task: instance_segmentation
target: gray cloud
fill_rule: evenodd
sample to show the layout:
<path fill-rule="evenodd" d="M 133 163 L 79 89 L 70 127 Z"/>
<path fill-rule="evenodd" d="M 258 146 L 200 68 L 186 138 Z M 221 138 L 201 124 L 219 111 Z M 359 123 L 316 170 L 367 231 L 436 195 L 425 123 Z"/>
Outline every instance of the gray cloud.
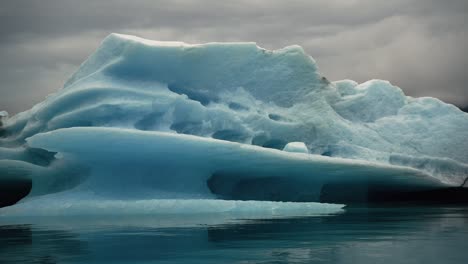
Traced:
<path fill-rule="evenodd" d="M 361 82 L 373 78 L 386 79 L 399 86 L 408 94 L 414 96 L 433 96 L 458 105 L 468 105 L 467 73 L 468 21 L 468 2 L 464 0 L 443 1 L 431 0 L 402 0 L 386 1 L 364 0 L 298 1 L 269 1 L 265 0 L 217 1 L 212 0 L 196 1 L 106 1 L 102 0 L 90 1 L 52 0 L 34 1 L 12 0 L 0 2 L 0 69 L 0 107 L 12 113 L 26 110 L 50 93 L 60 88 L 65 80 L 98 45 L 105 36 L 112 32 L 132 34 L 151 39 L 166 40 L 179 40 L 189 42 L 230 41 L 254 41 L 263 47 L 274 49 L 293 44 L 301 45 L 318 63 L 321 72 L 331 80 L 350 78 Z"/>

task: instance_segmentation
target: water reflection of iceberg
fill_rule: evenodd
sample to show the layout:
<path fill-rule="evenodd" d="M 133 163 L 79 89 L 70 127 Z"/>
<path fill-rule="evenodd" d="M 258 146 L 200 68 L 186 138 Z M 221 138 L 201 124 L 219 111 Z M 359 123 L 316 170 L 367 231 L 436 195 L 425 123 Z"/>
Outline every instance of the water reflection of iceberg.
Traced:
<path fill-rule="evenodd" d="M 410 208 L 362 209 L 354 208 L 343 214 L 324 216 L 246 220 L 237 220 L 231 216 L 224 219 L 213 216 L 200 216 L 191 218 L 171 217 L 101 217 L 77 218 L 73 217 L 57 218 L 37 218 L 33 224 L 13 225 L 0 224 L 0 260 L 4 263 L 10 263 L 12 259 L 35 263 L 48 260 L 52 263 L 80 261 L 87 263 L 125 261 L 135 263 L 153 261 L 172 263 L 215 263 L 221 259 L 226 263 L 237 263 L 241 261 L 254 261 L 261 262 L 276 261 L 305 263 L 316 262 L 347 263 L 351 262 L 368 263 L 395 261 L 401 263 L 423 262 L 428 263 L 464 263 L 468 258 L 464 253 L 465 242 L 468 236 L 467 227 L 468 212 L 463 208 Z M 24 218 L 17 223 L 30 222 L 30 218 Z"/>

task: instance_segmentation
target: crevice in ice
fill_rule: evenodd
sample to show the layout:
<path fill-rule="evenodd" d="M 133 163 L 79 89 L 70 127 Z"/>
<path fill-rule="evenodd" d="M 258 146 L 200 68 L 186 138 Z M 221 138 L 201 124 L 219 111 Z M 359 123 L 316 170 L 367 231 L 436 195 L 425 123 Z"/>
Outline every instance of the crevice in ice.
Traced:
<path fill-rule="evenodd" d="M 27 161 L 30 163 L 40 166 L 49 166 L 55 159 L 56 152 L 51 152 L 43 149 L 37 148 L 29 148 L 29 147 L 25 149 L 25 161 Z"/>
<path fill-rule="evenodd" d="M 135 123 L 134 127 L 137 129 L 146 131 L 147 130 L 151 130 L 159 123 L 160 119 L 164 114 L 163 112 L 154 112 L 144 116 L 144 117 Z"/>
<path fill-rule="evenodd" d="M 259 146 L 263 146 L 264 143 L 269 139 L 268 135 L 265 134 L 267 133 L 261 133 L 257 135 L 255 135 L 252 139 L 251 144 L 254 145 Z"/>
<path fill-rule="evenodd" d="M 466 182 L 467 184 L 468 178 L 468 177 L 466 177 L 463 182 L 463 183 L 459 186 L 463 188 L 464 187 L 465 187 Z"/>
<path fill-rule="evenodd" d="M 55 156 L 56 152 L 51 152 L 43 149 L 37 148 L 33 148 L 26 146 L 20 146 L 18 147 L 0 147 L 0 161 L 22 161 L 31 164 L 43 167 L 47 167 L 55 160 Z M 1 177 L 6 175 L 0 175 Z"/>
<path fill-rule="evenodd" d="M 217 139 L 229 141 L 234 142 L 244 142 L 249 136 L 249 135 L 237 130 L 231 129 L 226 129 L 224 130 L 219 130 L 214 133 L 213 132 L 212 138 Z"/>
<path fill-rule="evenodd" d="M 269 119 L 274 120 L 272 121 L 286 122 L 290 121 L 289 119 L 282 116 L 278 114 L 271 113 L 268 115 Z"/>
<path fill-rule="evenodd" d="M 282 119 L 282 117 L 280 115 L 276 114 L 269 114 L 268 117 L 272 120 L 277 121 L 281 121 Z"/>
<path fill-rule="evenodd" d="M 280 139 L 268 139 L 263 145 L 262 143 L 262 147 L 275 149 L 282 150 L 283 150 L 285 146 L 286 146 L 288 142 L 284 140 Z"/>
<path fill-rule="evenodd" d="M 170 127 L 170 129 L 175 131 L 178 133 L 182 134 L 186 134 L 197 135 L 201 133 L 203 128 L 203 124 L 204 123 L 200 122 L 184 121 L 186 122 L 181 122 L 173 123 Z"/>
<path fill-rule="evenodd" d="M 230 102 L 228 105 L 228 106 L 231 110 L 240 111 L 245 111 L 249 110 L 249 107 L 246 106 L 242 104 L 235 102 Z"/>
<path fill-rule="evenodd" d="M 218 102 L 219 98 L 213 93 L 208 89 L 206 90 L 197 90 L 191 89 L 171 84 L 167 86 L 169 90 L 180 95 L 186 95 L 190 100 L 197 101 L 203 105 L 205 106 L 212 102 Z"/>
<path fill-rule="evenodd" d="M 252 145 L 261 146 L 266 148 L 270 148 L 274 149 L 283 150 L 285 146 L 289 143 L 285 140 L 278 138 L 271 138 L 265 133 L 260 133 L 252 138 L 252 142 L 251 143 Z"/>

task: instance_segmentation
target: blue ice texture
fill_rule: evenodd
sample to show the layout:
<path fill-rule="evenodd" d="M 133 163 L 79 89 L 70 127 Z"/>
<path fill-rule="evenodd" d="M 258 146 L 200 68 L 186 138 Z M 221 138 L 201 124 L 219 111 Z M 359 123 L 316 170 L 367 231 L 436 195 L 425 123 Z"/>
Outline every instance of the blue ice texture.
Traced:
<path fill-rule="evenodd" d="M 10 117 L 5 111 L 0 112 L 0 181 L 23 179 L 32 180 L 32 189 L 28 196 L 16 205 L 0 209 L 0 215 L 132 214 L 207 212 L 292 212 L 328 213 L 341 210 L 342 205 L 319 203 L 327 186 L 342 186 L 327 190 L 340 192 L 349 185 L 352 197 L 371 188 L 409 191 L 460 186 L 468 175 L 468 115 L 454 106 L 431 97 L 415 98 L 405 95 L 401 89 L 384 80 L 372 80 L 359 84 L 350 80 L 331 82 L 321 75 L 314 60 L 298 45 L 272 51 L 261 48 L 254 43 L 213 43 L 194 45 L 178 42 L 159 42 L 121 34 L 111 34 L 68 80 L 62 88 L 29 110 Z"/>

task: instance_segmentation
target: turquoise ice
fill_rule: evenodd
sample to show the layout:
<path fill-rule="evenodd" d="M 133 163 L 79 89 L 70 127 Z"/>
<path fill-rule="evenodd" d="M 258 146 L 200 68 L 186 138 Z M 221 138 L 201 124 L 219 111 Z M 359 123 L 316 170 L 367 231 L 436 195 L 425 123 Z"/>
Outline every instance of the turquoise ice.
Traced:
<path fill-rule="evenodd" d="M 297 45 L 271 51 L 259 47 L 254 43 L 213 43 L 194 45 L 177 42 L 158 42 L 120 34 L 110 34 L 62 88 L 31 109 L 11 117 L 4 111 L 0 113 L 0 181 L 31 180 L 31 193 L 17 205 L 0 210 L 0 214 L 34 212 L 35 205 L 61 200 L 69 205 L 79 212 L 80 200 L 85 212 L 97 212 L 105 205 L 121 208 L 139 200 L 142 212 L 148 201 L 176 200 L 182 203 L 195 199 L 225 203 L 229 200 L 258 200 L 247 205 L 270 208 L 272 203 L 286 209 L 293 202 L 300 202 L 307 208 L 331 205 L 318 204 L 326 195 L 333 201 L 334 193 L 340 193 L 342 202 L 357 196 L 365 197 L 370 192 L 407 192 L 461 186 L 468 175 L 468 115 L 454 106 L 433 98 L 414 98 L 404 95 L 401 89 L 384 80 L 373 80 L 359 84 L 350 80 L 331 82 L 321 75 L 314 60 Z M 186 210 L 202 210 L 199 204 Z"/>

